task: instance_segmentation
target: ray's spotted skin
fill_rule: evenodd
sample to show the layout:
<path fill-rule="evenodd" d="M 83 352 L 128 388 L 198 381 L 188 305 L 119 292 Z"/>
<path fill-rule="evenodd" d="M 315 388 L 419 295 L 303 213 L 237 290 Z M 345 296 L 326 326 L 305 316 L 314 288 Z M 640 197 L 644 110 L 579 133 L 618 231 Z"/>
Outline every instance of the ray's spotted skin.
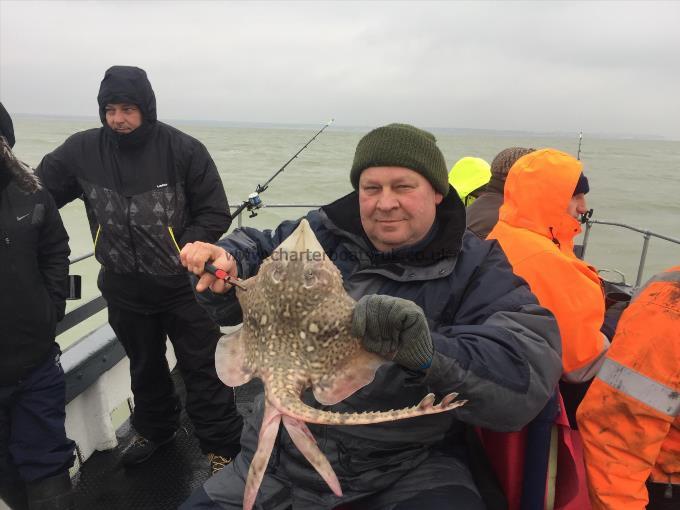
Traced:
<path fill-rule="evenodd" d="M 438 405 L 434 404 L 435 394 L 427 394 L 416 406 L 395 410 L 359 413 L 337 413 L 308 407 L 301 399 L 302 392 L 311 387 L 317 401 L 325 405 L 334 405 L 373 381 L 376 371 L 387 360 L 363 349 L 358 338 L 351 335 L 351 317 L 355 302 L 344 290 L 340 272 L 325 254 L 307 221 L 303 219 L 297 229 L 263 262 L 257 275 L 243 282 L 249 291 L 236 290 L 243 313 L 243 327 L 238 331 L 221 338 L 216 351 L 216 367 L 220 379 L 229 386 L 240 386 L 256 376 L 263 381 L 265 389 L 265 408 L 257 448 L 250 466 L 244 496 L 244 509 L 249 510 L 253 507 L 281 422 L 295 444 L 337 496 L 342 495 L 339 480 L 305 423 L 333 425 L 358 425 L 391 421 L 447 411 L 463 405 L 466 401 L 454 401 L 457 393 L 446 395 Z"/>

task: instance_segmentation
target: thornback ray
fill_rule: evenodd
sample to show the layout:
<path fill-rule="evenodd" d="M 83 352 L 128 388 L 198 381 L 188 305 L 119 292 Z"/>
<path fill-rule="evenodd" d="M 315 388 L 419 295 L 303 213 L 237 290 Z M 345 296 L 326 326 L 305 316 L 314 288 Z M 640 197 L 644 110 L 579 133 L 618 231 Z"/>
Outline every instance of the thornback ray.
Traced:
<path fill-rule="evenodd" d="M 392 421 L 448 411 L 464 404 L 455 393 L 445 395 L 439 404 L 435 404 L 435 395 L 430 393 L 413 406 L 402 409 L 356 413 L 340 413 L 311 407 L 301 400 L 302 393 L 310 388 L 319 404 L 333 405 L 347 398 L 374 380 L 376 372 L 382 365 L 390 362 L 361 348 L 361 340 L 351 333 L 352 312 L 356 302 L 344 291 L 341 273 L 325 253 L 307 220 L 303 219 L 295 231 L 287 238 L 262 262 L 258 274 L 244 282 L 248 292 L 235 289 L 243 312 L 243 324 L 241 329 L 220 339 L 216 352 L 216 368 L 220 379 L 229 386 L 239 386 L 256 377 L 262 380 L 265 390 L 264 416 L 259 435 L 258 445 L 249 469 L 244 496 L 244 510 L 251 510 L 264 475 L 281 421 L 295 445 L 337 496 L 342 494 L 340 483 L 330 464 L 318 446 L 306 423 L 330 425 L 359 425 Z"/>

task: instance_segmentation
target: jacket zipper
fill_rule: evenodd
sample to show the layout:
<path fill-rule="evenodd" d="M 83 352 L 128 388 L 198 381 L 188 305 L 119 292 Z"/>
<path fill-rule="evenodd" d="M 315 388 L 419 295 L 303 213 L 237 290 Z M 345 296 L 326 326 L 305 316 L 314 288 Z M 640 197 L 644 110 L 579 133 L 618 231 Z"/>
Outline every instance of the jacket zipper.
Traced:
<path fill-rule="evenodd" d="M 101 224 L 98 224 L 98 228 L 95 237 L 94 242 L 94 246 L 95 256 L 96 254 L 96 250 L 101 230 Z"/>
<path fill-rule="evenodd" d="M 177 249 L 178 255 L 181 251 L 181 249 L 179 246 L 174 234 L 174 231 L 172 226 L 168 226 L 168 230 L 171 238 L 175 247 Z"/>

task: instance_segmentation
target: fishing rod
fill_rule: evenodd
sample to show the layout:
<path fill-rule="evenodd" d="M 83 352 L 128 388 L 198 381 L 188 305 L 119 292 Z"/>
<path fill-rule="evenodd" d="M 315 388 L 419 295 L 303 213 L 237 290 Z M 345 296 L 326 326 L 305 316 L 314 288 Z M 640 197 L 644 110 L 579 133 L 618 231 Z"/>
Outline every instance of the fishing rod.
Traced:
<path fill-rule="evenodd" d="M 582 129 L 579 133 L 579 138 L 577 156 L 577 160 L 580 160 L 581 146 L 583 134 Z"/>
<path fill-rule="evenodd" d="M 243 202 L 232 214 L 232 218 L 236 217 L 246 208 L 250 213 L 251 218 L 257 215 L 256 209 L 262 208 L 263 204 L 259 194 L 265 191 L 273 180 L 275 178 L 313 141 L 329 126 L 335 121 L 331 119 L 318 131 L 282 166 L 262 185 L 258 184 L 254 192 L 249 195 L 247 200 Z"/>

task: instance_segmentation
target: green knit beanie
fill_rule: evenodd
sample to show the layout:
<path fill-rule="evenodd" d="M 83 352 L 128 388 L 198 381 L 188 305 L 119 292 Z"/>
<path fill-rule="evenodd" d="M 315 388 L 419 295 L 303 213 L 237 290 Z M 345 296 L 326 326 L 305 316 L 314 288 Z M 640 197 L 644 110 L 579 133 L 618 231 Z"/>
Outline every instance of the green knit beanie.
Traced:
<path fill-rule="evenodd" d="M 360 173 L 367 168 L 381 166 L 392 166 L 408 168 L 419 173 L 428 180 L 436 191 L 446 196 L 449 190 L 448 173 L 444 157 L 442 153 L 436 144 L 436 138 L 430 133 L 410 125 L 394 123 L 374 129 L 363 137 L 358 143 L 350 175 L 350 180 L 354 189 L 358 189 Z"/>

